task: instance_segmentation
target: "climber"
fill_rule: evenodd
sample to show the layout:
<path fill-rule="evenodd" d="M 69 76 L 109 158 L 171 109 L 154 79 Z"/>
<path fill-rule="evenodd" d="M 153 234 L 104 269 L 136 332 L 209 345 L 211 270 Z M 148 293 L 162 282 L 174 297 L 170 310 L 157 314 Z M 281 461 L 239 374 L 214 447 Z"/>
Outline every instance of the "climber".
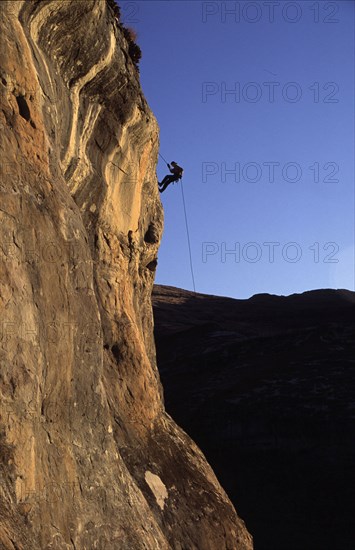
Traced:
<path fill-rule="evenodd" d="M 163 180 L 159 184 L 160 189 L 159 190 L 161 193 L 167 188 L 170 183 L 175 182 L 181 179 L 183 174 L 183 168 L 178 165 L 175 161 L 171 161 L 171 166 L 168 162 L 167 165 L 172 175 L 166 175 Z"/>

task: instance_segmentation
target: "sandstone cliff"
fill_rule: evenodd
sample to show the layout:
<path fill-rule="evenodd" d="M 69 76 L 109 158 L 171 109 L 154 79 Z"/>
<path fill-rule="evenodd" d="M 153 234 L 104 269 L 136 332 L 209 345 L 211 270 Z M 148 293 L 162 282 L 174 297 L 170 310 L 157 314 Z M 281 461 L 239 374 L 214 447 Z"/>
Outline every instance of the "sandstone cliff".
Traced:
<path fill-rule="evenodd" d="M 1 398 L 0 439 L 0 546 L 6 550 L 179 549 L 252 549 L 251 538 L 199 449 L 164 411 L 161 386 L 156 366 L 151 305 L 151 292 L 164 219 L 155 176 L 158 147 L 158 125 L 142 94 L 130 46 L 109 2 L 102 0 L 46 0 L 22 1 L 1 2 L 1 178 L 0 182 L 1 280 L 0 390 Z"/>

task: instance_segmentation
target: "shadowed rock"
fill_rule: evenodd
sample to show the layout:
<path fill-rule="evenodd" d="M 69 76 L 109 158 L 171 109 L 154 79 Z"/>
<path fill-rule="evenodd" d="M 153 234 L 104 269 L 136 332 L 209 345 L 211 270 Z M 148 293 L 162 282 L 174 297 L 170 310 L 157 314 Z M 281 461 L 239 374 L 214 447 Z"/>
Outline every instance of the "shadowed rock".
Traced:
<path fill-rule="evenodd" d="M 257 550 L 350 550 L 355 539 L 354 516 L 355 411 L 354 406 L 355 374 L 355 293 L 344 290 L 319 290 L 286 297 L 261 294 L 246 300 L 241 300 L 198 294 L 171 287 L 155 286 L 153 297 L 158 364 L 164 388 L 167 410 L 200 445 L 229 495 L 237 506 L 252 532 Z"/>

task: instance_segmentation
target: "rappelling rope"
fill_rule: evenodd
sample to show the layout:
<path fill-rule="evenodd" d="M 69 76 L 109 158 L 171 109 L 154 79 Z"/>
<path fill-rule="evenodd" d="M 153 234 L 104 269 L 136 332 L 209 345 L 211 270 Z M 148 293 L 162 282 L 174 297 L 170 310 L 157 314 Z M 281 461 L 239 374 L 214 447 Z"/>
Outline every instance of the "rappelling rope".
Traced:
<path fill-rule="evenodd" d="M 183 204 L 184 210 L 185 219 L 187 238 L 189 251 L 190 265 L 192 279 L 194 292 L 196 292 L 195 283 L 194 273 L 193 268 L 192 256 L 191 249 L 189 231 L 188 222 L 186 209 L 182 179 L 181 181 L 181 186 L 180 184 L 182 195 Z"/>
<path fill-rule="evenodd" d="M 161 158 L 163 159 L 166 164 L 168 164 L 168 163 L 160 153 L 158 153 Z"/>
<path fill-rule="evenodd" d="M 185 200 L 183 188 L 182 179 L 181 178 L 181 183 L 180 187 L 181 187 L 182 196 L 184 212 L 186 228 L 187 237 L 189 253 L 190 265 L 192 279 L 194 292 L 196 292 L 194 275 L 192 257 L 190 240 L 189 231 L 188 220 L 187 216 Z M 159 155 L 166 164 L 168 164 L 168 163 L 164 157 L 159 153 L 158 152 Z"/>

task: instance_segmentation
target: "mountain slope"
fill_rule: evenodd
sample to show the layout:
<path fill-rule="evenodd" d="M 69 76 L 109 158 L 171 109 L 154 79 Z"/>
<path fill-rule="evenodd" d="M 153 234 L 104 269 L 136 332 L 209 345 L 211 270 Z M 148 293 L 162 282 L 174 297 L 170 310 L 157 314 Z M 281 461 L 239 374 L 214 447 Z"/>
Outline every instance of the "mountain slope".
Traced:
<path fill-rule="evenodd" d="M 355 293 L 349 291 L 319 290 L 291 296 L 257 295 L 247 300 L 241 300 L 197 294 L 171 287 L 154 286 L 153 301 L 158 364 L 164 388 L 167 411 L 200 445 L 232 500 L 236 503 L 253 534 L 256 550 L 351 550 L 354 538 L 354 496 L 355 422 L 354 394 L 355 386 Z"/>

